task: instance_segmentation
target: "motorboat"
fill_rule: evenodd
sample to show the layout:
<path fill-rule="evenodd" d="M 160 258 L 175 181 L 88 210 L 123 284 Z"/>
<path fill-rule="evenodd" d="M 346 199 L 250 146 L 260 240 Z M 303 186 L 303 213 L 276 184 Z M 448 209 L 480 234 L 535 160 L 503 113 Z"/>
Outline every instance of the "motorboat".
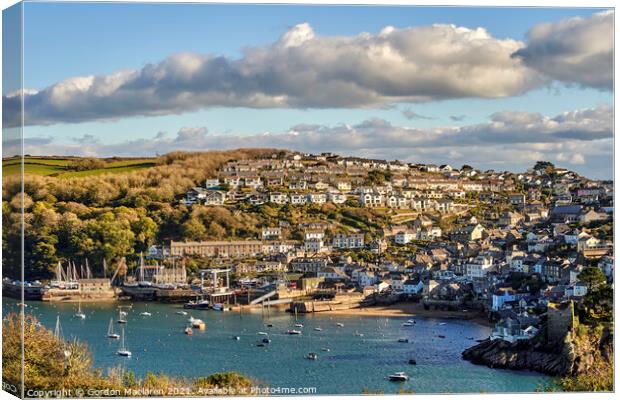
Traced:
<path fill-rule="evenodd" d="M 292 335 L 301 335 L 302 333 L 301 331 L 292 329 L 289 329 L 287 332 L 287 334 Z"/>
<path fill-rule="evenodd" d="M 189 336 L 192 336 L 193 334 L 193 329 L 190 327 L 186 327 L 184 331 L 185 334 Z"/>
<path fill-rule="evenodd" d="M 263 338 L 262 341 L 262 342 L 267 344 L 270 343 L 271 343 L 271 339 L 267 338 Z"/>
<path fill-rule="evenodd" d="M 409 343 L 409 339 L 407 338 L 400 338 L 399 337 L 398 342 L 403 343 Z"/>
<path fill-rule="evenodd" d="M 414 359 L 409 359 L 408 364 L 413 365 L 417 365 L 417 361 Z"/>
<path fill-rule="evenodd" d="M 181 315 L 187 315 L 187 312 L 183 311 L 177 311 L 176 314 Z"/>
<path fill-rule="evenodd" d="M 336 326 L 339 327 L 344 327 L 344 324 L 342 323 L 336 323 Z"/>
<path fill-rule="evenodd" d="M 234 336 L 233 339 L 237 341 L 240 341 L 240 337 L 238 336 Z"/>
<path fill-rule="evenodd" d="M 331 350 L 329 348 L 325 347 L 326 348 L 322 348 L 322 351 L 326 352 L 330 352 Z"/>
<path fill-rule="evenodd" d="M 404 327 L 412 327 L 414 324 L 410 322 L 406 322 L 401 325 Z"/>
<path fill-rule="evenodd" d="M 149 316 L 153 315 L 149 312 L 146 311 L 139 314 L 142 316 Z"/>
<path fill-rule="evenodd" d="M 317 331 L 322 331 L 324 330 L 320 327 L 315 327 L 314 330 Z"/>
<path fill-rule="evenodd" d="M 307 359 L 312 360 L 318 360 L 318 354 L 313 352 L 311 352 L 306 355 L 306 357 Z"/>
<path fill-rule="evenodd" d="M 259 335 L 267 336 L 270 335 L 266 332 L 265 332 L 260 331 L 256 333 Z"/>
<path fill-rule="evenodd" d="M 303 328 L 305 326 L 301 323 L 297 323 L 295 324 L 294 325 L 294 326 L 299 328 Z"/>
<path fill-rule="evenodd" d="M 403 372 L 396 372 L 396 373 L 389 375 L 388 378 L 391 381 L 398 381 L 403 382 L 401 381 L 406 381 L 410 378 Z"/>

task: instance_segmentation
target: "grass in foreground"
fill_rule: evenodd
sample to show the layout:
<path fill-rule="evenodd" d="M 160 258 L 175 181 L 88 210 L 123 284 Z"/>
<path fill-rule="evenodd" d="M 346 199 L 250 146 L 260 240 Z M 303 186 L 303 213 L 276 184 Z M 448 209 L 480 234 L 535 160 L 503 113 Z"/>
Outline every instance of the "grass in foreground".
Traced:
<path fill-rule="evenodd" d="M 131 371 L 127 371 L 120 367 L 110 369 L 107 374 L 93 368 L 91 355 L 86 344 L 76 341 L 66 342 L 38 323 L 36 317 L 26 314 L 24 326 L 24 372 L 25 380 L 24 385 L 26 397 L 93 397 L 112 396 L 116 397 L 177 396 L 195 396 L 250 395 L 253 384 L 250 379 L 235 372 L 224 372 L 200 378 L 187 378 L 171 377 L 164 374 L 147 373 L 143 379 L 137 378 Z M 11 312 L 3 321 L 2 338 L 3 388 L 18 397 L 21 393 L 21 331 L 22 325 L 20 315 Z"/>

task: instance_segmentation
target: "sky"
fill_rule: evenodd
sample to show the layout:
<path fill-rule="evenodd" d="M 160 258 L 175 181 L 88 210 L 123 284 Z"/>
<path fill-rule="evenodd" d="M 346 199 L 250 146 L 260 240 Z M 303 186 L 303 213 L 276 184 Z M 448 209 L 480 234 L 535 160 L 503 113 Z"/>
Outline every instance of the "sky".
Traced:
<path fill-rule="evenodd" d="M 352 6 L 65 3 L 25 3 L 24 12 L 25 153 L 45 155 L 150 156 L 176 150 L 203 150 L 264 146 L 311 152 L 327 151 L 366 157 L 522 171 L 542 158 L 594 178 L 610 178 L 613 174 L 613 11 L 603 9 Z M 15 131 L 18 99 L 13 92 L 20 87 L 4 79 L 5 132 Z M 4 141 L 3 156 L 13 155 L 19 148 Z"/>

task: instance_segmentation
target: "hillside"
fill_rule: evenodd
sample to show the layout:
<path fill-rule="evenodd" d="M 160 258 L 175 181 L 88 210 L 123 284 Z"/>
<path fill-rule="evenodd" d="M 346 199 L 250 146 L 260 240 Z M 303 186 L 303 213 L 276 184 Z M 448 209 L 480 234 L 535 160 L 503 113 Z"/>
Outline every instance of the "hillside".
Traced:
<path fill-rule="evenodd" d="M 74 157 L 38 157 L 28 156 L 24 158 L 24 173 L 26 174 L 64 178 L 80 177 L 104 174 L 115 174 L 124 173 L 155 166 L 157 160 L 154 158 L 107 158 L 97 159 L 101 161 L 101 168 L 91 168 L 84 170 L 77 170 L 74 165 L 82 160 L 82 158 Z M 20 164 L 21 160 L 18 158 L 8 158 L 3 160 L 3 176 L 17 175 L 20 171 Z"/>

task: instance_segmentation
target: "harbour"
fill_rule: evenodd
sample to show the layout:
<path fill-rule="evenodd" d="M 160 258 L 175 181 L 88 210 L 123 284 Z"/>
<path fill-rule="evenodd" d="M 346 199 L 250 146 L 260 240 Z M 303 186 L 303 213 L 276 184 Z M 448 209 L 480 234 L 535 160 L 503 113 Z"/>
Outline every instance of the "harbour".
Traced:
<path fill-rule="evenodd" d="M 268 314 L 259 308 L 237 312 L 222 313 L 211 310 L 184 309 L 182 305 L 151 302 L 99 302 L 79 305 L 86 318 L 75 318 L 79 304 L 60 302 L 27 302 L 25 310 L 38 318 L 44 327 L 53 330 L 57 319 L 61 322 L 64 339 L 76 338 L 88 344 L 96 367 L 104 371 L 119 365 L 141 377 L 149 371 L 188 377 L 204 376 L 223 371 L 238 371 L 251 377 L 262 385 L 274 387 L 316 387 L 317 394 L 361 394 L 365 391 L 395 393 L 404 390 L 419 393 L 464 392 L 530 392 L 551 382 L 551 378 L 536 373 L 493 369 L 471 364 L 461 358 L 461 352 L 489 334 L 491 328 L 469 321 L 434 319 L 415 317 L 413 326 L 403 326 L 411 317 L 392 317 L 341 315 L 328 313 L 300 314 L 286 313 L 273 307 Z M 111 318 L 118 319 L 119 304 L 126 313 L 126 324 L 114 324 L 114 333 L 124 332 L 126 350 L 132 353 L 130 357 L 119 356 L 119 339 L 107 337 Z M 191 318 L 204 322 L 205 329 L 193 329 L 192 335 L 183 334 Z M 4 297 L 3 314 L 18 311 L 17 301 Z M 403 371 L 408 377 L 407 381 L 391 382 L 388 376 Z M 288 335 L 287 330 L 297 330 L 302 334 Z M 308 358 L 313 352 L 317 359 Z"/>

